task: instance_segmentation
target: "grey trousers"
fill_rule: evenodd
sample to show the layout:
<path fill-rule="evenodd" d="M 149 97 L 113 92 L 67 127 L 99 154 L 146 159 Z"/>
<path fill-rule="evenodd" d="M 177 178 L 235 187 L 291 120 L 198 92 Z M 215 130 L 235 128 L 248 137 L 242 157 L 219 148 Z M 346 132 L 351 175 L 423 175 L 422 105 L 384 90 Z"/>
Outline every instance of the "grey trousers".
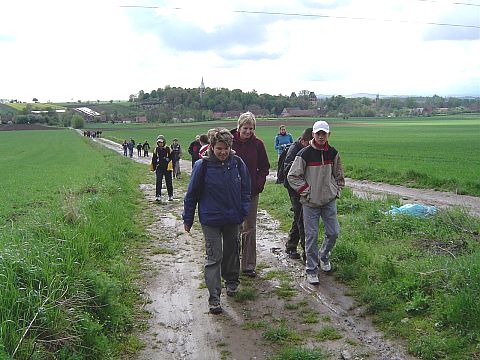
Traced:
<path fill-rule="evenodd" d="M 225 281 L 226 288 L 236 289 L 239 284 L 240 261 L 239 258 L 239 239 L 238 237 L 239 225 L 233 224 L 229 224 L 221 227 L 213 227 L 205 225 L 201 225 L 205 240 L 206 248 L 206 252 L 204 270 L 205 282 L 209 292 L 209 305 L 220 304 L 221 284 L 221 276 Z"/>
<path fill-rule="evenodd" d="M 327 261 L 339 235 L 340 229 L 339 223 L 337 219 L 337 214 L 336 201 L 335 199 L 325 205 L 320 207 L 310 207 L 306 205 L 302 205 L 305 236 L 306 264 L 306 273 L 317 274 L 318 272 L 319 258 L 323 261 Z M 323 241 L 319 254 L 318 247 L 319 220 L 321 216 L 324 224 L 325 232 Z"/>
<path fill-rule="evenodd" d="M 242 271 L 255 270 L 256 264 L 256 224 L 259 195 L 252 196 L 249 210 L 248 214 L 246 218 L 240 227 L 240 232 L 242 248 L 242 256 L 241 267 Z"/>

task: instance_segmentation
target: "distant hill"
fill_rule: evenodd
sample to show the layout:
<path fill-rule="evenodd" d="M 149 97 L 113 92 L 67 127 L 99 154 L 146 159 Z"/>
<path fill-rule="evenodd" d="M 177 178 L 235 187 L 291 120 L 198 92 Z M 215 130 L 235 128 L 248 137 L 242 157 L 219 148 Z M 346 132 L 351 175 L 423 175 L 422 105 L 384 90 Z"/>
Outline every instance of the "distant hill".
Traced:
<path fill-rule="evenodd" d="M 9 106 L 10 105 L 0 103 L 0 115 L 2 114 L 6 114 L 11 113 L 9 114 L 14 114 L 14 115 L 18 113 L 18 110 L 13 107 Z"/>
<path fill-rule="evenodd" d="M 346 98 L 364 98 L 375 99 L 378 94 L 364 93 L 356 93 L 348 95 L 340 94 L 331 95 L 317 94 L 317 98 L 320 99 L 330 98 L 334 96 L 340 95 Z M 399 98 L 403 99 L 408 98 L 424 98 L 429 96 L 407 95 L 385 95 L 379 94 L 379 99 L 392 98 Z M 449 98 L 470 99 L 479 99 L 475 96 L 465 95 L 451 95 L 449 96 L 442 96 L 445 98 Z"/>

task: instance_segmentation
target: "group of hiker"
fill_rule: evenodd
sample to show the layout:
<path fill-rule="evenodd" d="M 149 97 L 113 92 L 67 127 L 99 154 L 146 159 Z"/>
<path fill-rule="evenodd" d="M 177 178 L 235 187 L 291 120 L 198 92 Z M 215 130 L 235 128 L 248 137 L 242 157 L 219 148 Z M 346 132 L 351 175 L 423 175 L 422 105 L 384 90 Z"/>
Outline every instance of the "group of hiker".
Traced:
<path fill-rule="evenodd" d="M 102 131 L 100 130 L 87 130 L 83 131 L 83 136 L 89 137 L 92 138 L 97 138 L 101 137 L 102 133 Z"/>
<path fill-rule="evenodd" d="M 147 140 L 146 139 L 144 143 L 139 142 L 141 143 L 136 144 L 134 139 L 130 137 L 130 140 L 125 139 L 122 145 L 123 150 L 123 154 L 125 157 L 130 156 L 128 157 L 133 157 L 135 148 L 137 151 L 137 156 L 140 157 L 142 156 L 142 150 L 143 152 L 143 156 L 145 157 L 149 157 L 149 152 L 150 146 Z"/>
<path fill-rule="evenodd" d="M 217 128 L 210 129 L 206 134 L 197 135 L 187 149 L 192 159 L 192 170 L 187 190 L 183 200 L 184 206 L 182 216 L 185 230 L 190 233 L 198 207 L 198 219 L 204 236 L 206 253 L 204 275 L 209 294 L 209 310 L 213 315 L 223 312 L 220 302 L 223 278 L 227 296 L 233 296 L 239 291 L 240 275 L 256 278 L 256 225 L 259 197 L 264 188 L 270 165 L 264 142 L 255 135 L 256 121 L 253 113 L 247 112 L 240 115 L 235 129 Z M 275 137 L 274 146 L 278 156 L 277 182 L 284 185 L 290 198 L 293 219 L 285 247 L 286 254 L 293 259 L 303 259 L 307 282 L 313 285 L 319 284 L 318 274 L 320 269 L 326 272 L 331 271 L 330 255 L 340 231 L 337 215 L 336 201 L 345 183 L 340 157 L 337 150 L 329 144 L 330 126 L 326 121 L 316 121 L 311 128 L 306 128 L 298 139 L 294 140 L 283 124 L 279 128 L 279 132 Z M 164 178 L 169 201 L 173 201 L 173 178 L 179 178 L 182 149 L 176 138 L 169 147 L 164 136 L 158 135 L 149 168 L 156 173 L 156 187 L 155 200 L 161 203 L 162 183 Z M 317 243 L 320 217 L 324 225 L 324 238 L 320 250 Z M 147 157 L 149 145 L 147 141 L 141 147 Z M 299 243 L 302 251 L 301 256 L 298 247 Z"/>
<path fill-rule="evenodd" d="M 223 311 L 220 302 L 223 278 L 227 296 L 234 296 L 239 288 L 240 272 L 249 277 L 256 277 L 256 223 L 259 195 L 263 191 L 270 166 L 264 142 L 255 136 L 256 118 L 251 112 L 240 114 L 236 129 L 230 131 L 224 128 L 216 128 L 208 131 L 206 143 L 199 137 L 191 144 L 189 149 L 205 149 L 196 160 L 192 160 L 192 172 L 184 202 L 183 218 L 185 231 L 190 232 L 194 219 L 197 206 L 199 220 L 205 241 L 206 253 L 204 277 L 209 293 L 209 311 L 216 315 Z M 285 249 L 289 257 L 295 259 L 302 258 L 297 250 L 299 242 L 302 249 L 307 282 L 313 285 L 319 285 L 318 270 L 331 271 L 330 255 L 340 231 L 337 215 L 336 202 L 345 183 L 340 157 L 336 149 L 329 145 L 330 126 L 326 121 L 317 121 L 295 141 L 284 125 L 280 126 L 274 145 L 278 155 L 278 164 L 284 177 L 281 182 L 287 189 L 294 214 Z M 324 238 L 320 250 L 317 242 L 321 217 L 325 228 Z"/>

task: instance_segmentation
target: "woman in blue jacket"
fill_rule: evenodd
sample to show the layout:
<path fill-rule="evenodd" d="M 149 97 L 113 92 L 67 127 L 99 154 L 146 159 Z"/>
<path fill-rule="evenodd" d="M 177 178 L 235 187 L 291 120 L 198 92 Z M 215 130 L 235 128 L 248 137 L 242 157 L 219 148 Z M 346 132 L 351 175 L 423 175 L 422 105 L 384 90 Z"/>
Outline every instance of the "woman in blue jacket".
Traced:
<path fill-rule="evenodd" d="M 231 148 L 233 139 L 232 135 L 227 129 L 218 128 L 209 131 L 209 148 L 201 159 L 195 162 L 186 194 L 184 200 L 184 209 L 183 213 L 184 229 L 189 233 L 193 223 L 197 204 L 199 220 L 206 243 L 205 278 L 206 285 L 209 291 L 209 305 L 211 313 L 218 314 L 223 311 L 220 304 L 221 284 L 221 277 L 224 278 L 227 296 L 232 296 L 238 291 L 240 267 L 239 250 L 239 226 L 247 216 L 250 203 L 250 176 L 246 167 L 241 158 L 235 155 Z"/>
<path fill-rule="evenodd" d="M 276 135 L 275 140 L 275 149 L 277 152 L 279 158 L 282 152 L 285 148 L 286 147 L 294 142 L 293 139 L 292 135 L 286 131 L 286 126 L 284 125 L 280 125 L 279 128 L 279 133 Z"/>

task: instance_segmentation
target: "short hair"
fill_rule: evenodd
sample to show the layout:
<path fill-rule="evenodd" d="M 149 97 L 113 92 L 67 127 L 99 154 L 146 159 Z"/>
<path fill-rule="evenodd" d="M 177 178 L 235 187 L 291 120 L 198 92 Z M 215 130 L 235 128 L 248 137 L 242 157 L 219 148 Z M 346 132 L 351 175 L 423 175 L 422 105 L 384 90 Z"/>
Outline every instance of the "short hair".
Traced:
<path fill-rule="evenodd" d="M 248 111 L 248 112 L 243 113 L 239 116 L 237 125 L 237 129 L 239 129 L 246 124 L 251 124 L 255 130 L 256 124 L 256 120 L 254 114 Z"/>
<path fill-rule="evenodd" d="M 233 142 L 233 136 L 230 131 L 225 128 L 213 128 L 215 129 L 211 129 L 208 131 L 209 137 L 209 141 L 210 145 L 212 148 L 219 142 L 224 142 L 227 147 L 231 147 Z"/>
<path fill-rule="evenodd" d="M 284 125 L 280 125 L 279 128 L 280 131 L 282 128 L 286 128 L 286 126 Z"/>
<path fill-rule="evenodd" d="M 201 134 L 199 138 L 199 141 L 204 144 L 205 144 L 209 143 L 209 139 L 207 135 L 208 134 Z"/>
<path fill-rule="evenodd" d="M 313 139 L 313 134 L 312 136 L 313 131 L 313 128 L 306 128 L 303 132 L 301 136 L 301 139 L 305 141 L 309 141 Z"/>

